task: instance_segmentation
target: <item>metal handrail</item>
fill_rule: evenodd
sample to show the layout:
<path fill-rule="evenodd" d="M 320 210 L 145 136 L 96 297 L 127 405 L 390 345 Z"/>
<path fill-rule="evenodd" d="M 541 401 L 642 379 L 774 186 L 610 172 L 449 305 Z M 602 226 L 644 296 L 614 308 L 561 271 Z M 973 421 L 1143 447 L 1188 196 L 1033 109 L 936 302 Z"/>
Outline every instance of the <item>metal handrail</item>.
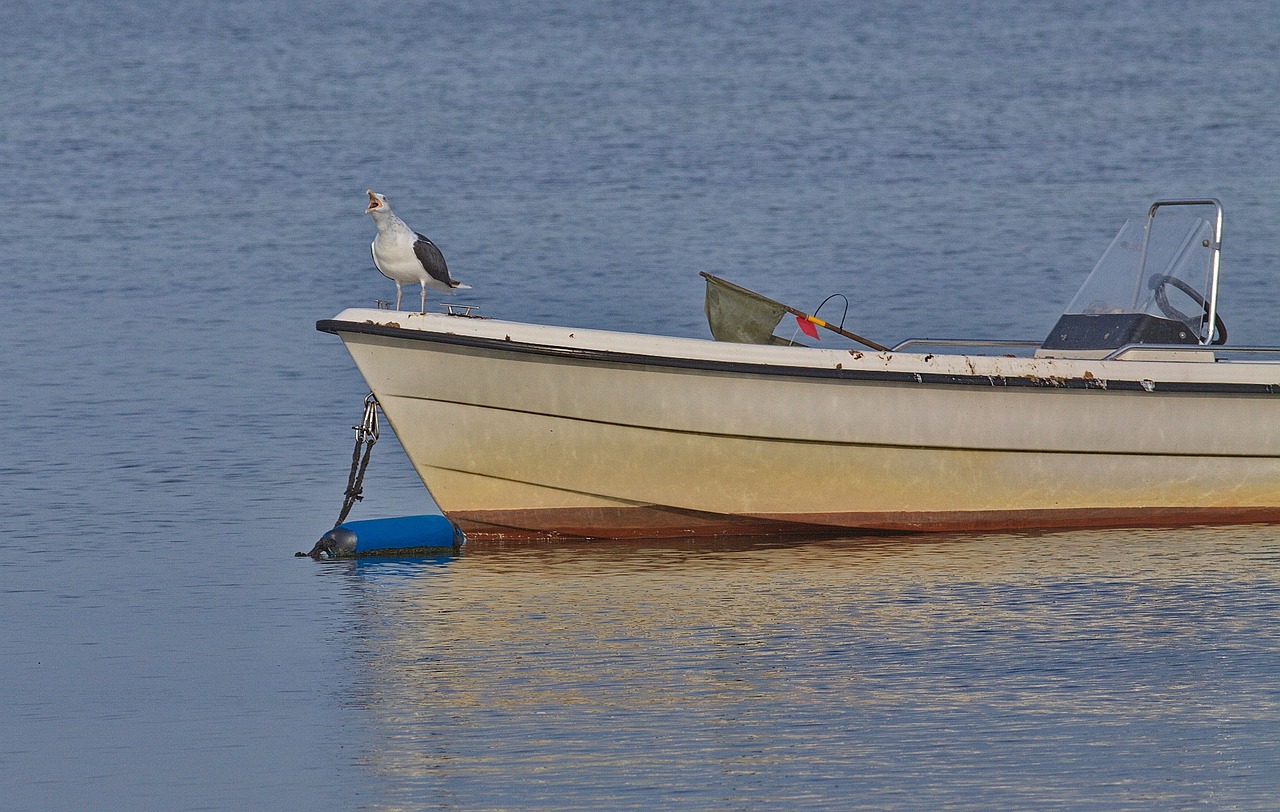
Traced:
<path fill-rule="evenodd" d="M 1099 360 L 1124 360 L 1123 356 L 1135 351 L 1176 351 L 1199 354 L 1275 356 L 1262 361 L 1272 363 L 1280 363 L 1280 347 L 1206 345 L 1202 344 L 1178 344 L 1130 343 L 1115 350 Z M 1027 348 L 1037 348 L 1042 345 L 1039 341 L 966 339 L 937 339 L 911 338 L 890 347 L 890 352 L 899 352 L 911 346 L 964 347 Z M 1229 363 L 1230 358 L 1217 358 L 1216 360 Z"/>
<path fill-rule="evenodd" d="M 1042 341 L 966 339 L 937 339 L 911 338 L 891 347 L 890 351 L 896 352 L 913 345 L 944 346 L 1009 347 L 1040 347 Z"/>
<path fill-rule="evenodd" d="M 1168 206 L 1214 206 L 1215 215 L 1213 246 L 1208 246 L 1211 250 L 1211 271 L 1206 322 L 1202 323 L 1198 339 L 1201 345 L 1207 345 L 1212 340 L 1216 322 L 1216 307 L 1222 238 L 1223 216 L 1223 207 L 1220 201 L 1215 198 L 1188 200 L 1156 200 L 1149 209 L 1145 226 L 1139 261 L 1139 270 L 1137 284 L 1141 286 L 1145 271 L 1145 262 L 1150 230 L 1157 208 Z M 1207 335 L 1204 335 L 1207 324 Z"/>
<path fill-rule="evenodd" d="M 1133 343 L 1122 346 L 1103 358 L 1102 360 L 1123 360 L 1124 355 L 1138 350 L 1177 351 L 1188 353 L 1227 355 L 1237 354 L 1244 355 L 1271 355 L 1276 357 L 1268 361 L 1274 363 L 1280 362 L 1280 347 L 1252 347 L 1197 344 L 1177 344 Z M 1220 358 L 1216 360 L 1229 363 L 1230 359 Z"/>

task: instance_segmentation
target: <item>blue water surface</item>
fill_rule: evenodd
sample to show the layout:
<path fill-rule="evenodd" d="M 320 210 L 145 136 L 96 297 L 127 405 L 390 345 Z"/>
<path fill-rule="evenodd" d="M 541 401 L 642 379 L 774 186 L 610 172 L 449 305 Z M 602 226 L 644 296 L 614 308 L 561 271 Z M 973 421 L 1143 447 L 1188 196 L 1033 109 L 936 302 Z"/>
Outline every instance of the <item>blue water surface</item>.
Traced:
<path fill-rule="evenodd" d="M 0 574 L 0 805 L 2 809 L 631 808 L 1270 809 L 1280 795 L 1280 643 L 1275 636 L 1280 535 L 1271 527 L 820 541 L 605 545 L 480 551 L 452 558 L 320 563 L 296 559 L 336 518 L 364 387 L 337 339 L 314 331 L 314 321 L 394 293 L 369 262 L 364 190 L 373 187 L 439 245 L 483 314 L 510 319 L 705 337 L 700 269 L 806 308 L 844 292 L 850 329 L 889 344 L 914 335 L 1042 339 L 1121 223 L 1159 197 L 1217 195 L 1227 207 L 1221 309 L 1235 344 L 1280 344 L 1274 306 L 1280 262 L 1280 8 L 1266 1 L 1070 3 L 445 3 L 70 1 L 6 5 L 0 18 L 0 169 L 9 192 L 1 223 L 0 411 L 11 428 L 0 463 L 5 558 Z M 388 432 L 377 448 L 356 519 L 424 512 L 431 502 Z"/>

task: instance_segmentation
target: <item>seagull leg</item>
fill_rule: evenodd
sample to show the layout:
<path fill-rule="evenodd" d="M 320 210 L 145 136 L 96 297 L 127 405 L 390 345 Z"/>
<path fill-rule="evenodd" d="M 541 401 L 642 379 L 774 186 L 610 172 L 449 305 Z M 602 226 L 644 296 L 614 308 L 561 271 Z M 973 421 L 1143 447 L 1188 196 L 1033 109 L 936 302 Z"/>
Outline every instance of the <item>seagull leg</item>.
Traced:
<path fill-rule="evenodd" d="M 398 281 L 395 282 L 397 288 L 396 311 L 399 311 L 401 302 L 402 294 L 402 290 L 401 283 Z"/>
<path fill-rule="evenodd" d="M 425 281 L 421 281 L 420 284 L 421 291 L 420 294 L 420 312 L 425 314 Z"/>

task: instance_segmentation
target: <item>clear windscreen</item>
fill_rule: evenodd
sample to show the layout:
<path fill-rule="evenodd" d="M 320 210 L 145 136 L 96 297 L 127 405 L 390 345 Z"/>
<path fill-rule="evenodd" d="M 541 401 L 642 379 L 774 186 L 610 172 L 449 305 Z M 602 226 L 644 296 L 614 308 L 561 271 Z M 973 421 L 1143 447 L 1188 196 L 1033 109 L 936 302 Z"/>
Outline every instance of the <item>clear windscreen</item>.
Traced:
<path fill-rule="evenodd" d="M 1145 219 L 1128 221 L 1100 259 L 1064 314 L 1145 314 L 1181 321 L 1198 330 L 1204 315 L 1201 303 L 1209 296 L 1214 232 L 1213 220 L 1199 215 L 1197 206 L 1191 210 L 1158 210 L 1144 236 Z"/>

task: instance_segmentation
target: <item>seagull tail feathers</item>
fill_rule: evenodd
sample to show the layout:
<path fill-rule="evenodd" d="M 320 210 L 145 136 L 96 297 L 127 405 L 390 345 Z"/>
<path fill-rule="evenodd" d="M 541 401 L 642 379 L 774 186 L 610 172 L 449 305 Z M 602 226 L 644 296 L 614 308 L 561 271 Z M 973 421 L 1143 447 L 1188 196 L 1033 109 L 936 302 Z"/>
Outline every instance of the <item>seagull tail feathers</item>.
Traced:
<path fill-rule="evenodd" d="M 472 286 L 461 283 L 456 284 L 458 285 L 453 286 L 453 290 L 468 290 L 472 289 Z"/>

